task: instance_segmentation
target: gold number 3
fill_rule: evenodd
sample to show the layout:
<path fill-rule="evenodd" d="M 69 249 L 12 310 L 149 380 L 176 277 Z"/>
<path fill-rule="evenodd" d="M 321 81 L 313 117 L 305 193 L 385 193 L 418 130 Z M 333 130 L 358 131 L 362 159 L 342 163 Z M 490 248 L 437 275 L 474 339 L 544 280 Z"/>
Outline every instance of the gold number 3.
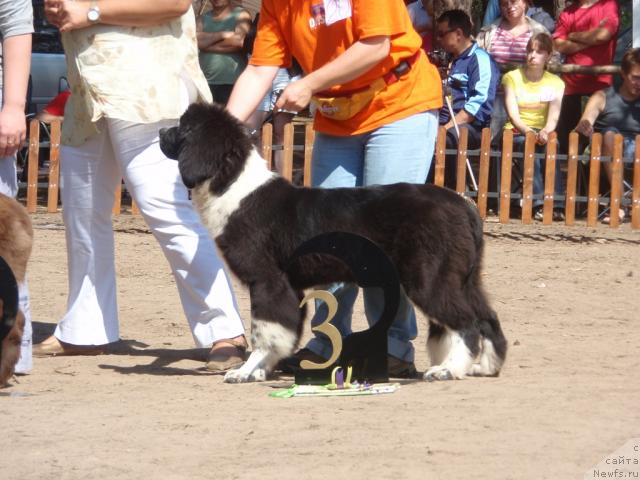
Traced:
<path fill-rule="evenodd" d="M 323 290 L 314 290 L 306 295 L 300 304 L 300 308 L 307 302 L 313 299 L 318 299 L 323 301 L 327 304 L 328 312 L 326 320 L 318 326 L 312 328 L 312 331 L 321 333 L 327 336 L 331 342 L 332 350 L 332 355 L 325 363 L 317 363 L 307 360 L 302 360 L 299 366 L 303 369 L 311 370 L 318 369 L 323 369 L 327 368 L 335 363 L 339 357 L 342 349 L 342 337 L 338 329 L 330 323 L 337 311 L 337 300 L 330 292 Z"/>

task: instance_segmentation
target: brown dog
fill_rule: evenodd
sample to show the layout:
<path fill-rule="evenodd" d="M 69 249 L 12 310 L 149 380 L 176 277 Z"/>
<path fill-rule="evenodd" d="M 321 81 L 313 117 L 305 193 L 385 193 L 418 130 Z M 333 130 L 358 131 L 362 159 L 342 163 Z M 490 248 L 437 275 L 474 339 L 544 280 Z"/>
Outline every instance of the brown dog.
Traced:
<path fill-rule="evenodd" d="M 16 201 L 0 193 L 0 254 L 12 271 L 18 284 L 24 281 L 27 264 L 32 249 L 33 237 L 33 231 L 29 216 L 25 208 Z M 0 292 L 0 318 L 5 326 L 9 325 L 10 329 L 4 338 L 0 338 L 0 388 L 4 386 L 12 375 L 20 354 L 20 347 L 24 326 L 24 316 L 17 308 L 15 316 L 8 310 L 9 302 L 2 300 L 6 292 Z"/>

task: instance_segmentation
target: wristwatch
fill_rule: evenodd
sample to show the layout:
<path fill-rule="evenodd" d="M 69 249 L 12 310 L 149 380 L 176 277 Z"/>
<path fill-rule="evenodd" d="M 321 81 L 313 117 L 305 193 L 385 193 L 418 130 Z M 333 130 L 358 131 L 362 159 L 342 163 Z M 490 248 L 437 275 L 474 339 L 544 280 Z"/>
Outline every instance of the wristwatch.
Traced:
<path fill-rule="evenodd" d="M 92 24 L 98 23 L 100 19 L 100 9 L 98 5 L 96 0 L 92 1 L 90 6 L 87 12 L 87 17 L 88 21 Z"/>

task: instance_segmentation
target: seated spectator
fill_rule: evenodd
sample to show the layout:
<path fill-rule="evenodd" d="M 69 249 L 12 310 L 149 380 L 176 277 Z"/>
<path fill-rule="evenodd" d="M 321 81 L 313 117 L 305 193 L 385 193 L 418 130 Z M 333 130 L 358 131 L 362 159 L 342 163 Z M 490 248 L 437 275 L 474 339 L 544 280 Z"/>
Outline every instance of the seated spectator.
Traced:
<path fill-rule="evenodd" d="M 526 47 L 531 37 L 535 34 L 543 32 L 549 33 L 545 27 L 525 14 L 529 5 L 526 0 L 499 0 L 501 16 L 490 24 L 482 28 L 477 37 L 478 45 L 489 53 L 499 65 L 524 64 L 527 56 Z M 491 123 L 492 139 L 495 143 L 499 140 L 508 117 L 504 105 L 504 93 L 499 86 L 493 109 Z"/>
<path fill-rule="evenodd" d="M 425 52 L 431 51 L 433 47 L 433 0 L 417 0 L 407 5 L 407 9 L 414 29 L 420 34 L 423 42 L 422 47 Z"/>
<path fill-rule="evenodd" d="M 489 126 L 496 89 L 500 75 L 497 65 L 488 53 L 477 45 L 471 38 L 472 24 L 469 15 L 461 10 L 450 10 L 443 13 L 437 20 L 436 37 L 442 48 L 453 56 L 445 87 L 451 92 L 445 92 L 446 105 L 440 111 L 439 123 L 447 128 L 446 149 L 458 149 L 458 128 L 463 127 L 468 129 L 468 148 L 479 148 L 482 129 Z M 454 189 L 456 182 L 455 156 L 447 156 L 445 172 L 445 185 Z"/>
<path fill-rule="evenodd" d="M 614 134 L 618 133 L 622 134 L 624 138 L 623 157 L 629 159 L 635 157 L 635 137 L 640 134 L 640 118 L 638 114 L 640 107 L 640 49 L 636 48 L 626 51 L 621 63 L 621 71 L 622 83 L 619 87 L 611 86 L 596 92 L 591 96 L 579 121 L 575 128 L 577 132 L 585 136 L 590 137 L 594 131 L 605 133 L 602 151 L 602 156 L 611 156 L 613 151 L 613 142 Z M 611 184 L 611 165 L 608 161 L 602 163 L 608 178 Z M 622 207 L 619 211 L 620 220 L 624 220 L 627 213 Z M 609 223 L 611 218 L 605 217 L 604 222 Z"/>
<path fill-rule="evenodd" d="M 505 92 L 505 103 L 509 119 L 504 129 L 514 129 L 514 151 L 524 151 L 525 137 L 526 133 L 531 131 L 536 133 L 537 141 L 536 153 L 544 153 L 549 134 L 554 131 L 558 120 L 564 88 L 564 83 L 558 76 L 546 71 L 546 66 L 553 52 L 553 40 L 548 33 L 536 33 L 527 44 L 527 60 L 525 66 L 507 73 L 502 80 Z M 542 158 L 535 158 L 534 163 L 534 176 L 533 193 L 534 219 L 543 220 L 542 210 L 544 189 Z M 557 199 L 554 203 L 553 220 L 564 220 L 561 200 Z M 559 169 L 556 169 L 554 190 L 559 196 L 562 183 Z M 523 171 L 523 159 L 518 159 Z"/>
<path fill-rule="evenodd" d="M 579 0 L 567 7 L 560 15 L 554 35 L 555 48 L 565 56 L 565 63 L 570 64 L 590 66 L 595 65 L 610 65 L 613 61 L 616 39 L 619 23 L 618 5 L 616 0 Z M 564 154 L 568 145 L 568 135 L 578 122 L 581 116 L 583 96 L 587 96 L 612 85 L 612 75 L 564 74 L 562 77 L 566 86 L 557 131 L 560 143 Z"/>
<path fill-rule="evenodd" d="M 226 105 L 235 82 L 246 66 L 247 62 L 246 56 L 243 52 L 243 42 L 251 24 L 251 15 L 242 7 L 232 7 L 231 0 L 218 0 L 211 2 L 212 10 L 199 16 L 196 23 L 198 47 L 200 51 L 199 60 L 215 102 Z"/>
<path fill-rule="evenodd" d="M 541 24 L 551 33 L 554 31 L 556 22 L 550 14 L 541 7 L 536 7 L 532 2 L 528 2 L 528 7 L 526 11 L 526 16 Z M 501 15 L 500 0 L 489 0 L 486 9 L 482 24 L 483 28 L 488 26 L 500 18 Z"/>
<path fill-rule="evenodd" d="M 72 92 L 68 89 L 61 92 L 55 97 L 44 107 L 42 111 L 37 114 L 35 118 L 45 123 L 50 123 L 55 120 L 63 120 L 65 107 L 68 99 Z"/>

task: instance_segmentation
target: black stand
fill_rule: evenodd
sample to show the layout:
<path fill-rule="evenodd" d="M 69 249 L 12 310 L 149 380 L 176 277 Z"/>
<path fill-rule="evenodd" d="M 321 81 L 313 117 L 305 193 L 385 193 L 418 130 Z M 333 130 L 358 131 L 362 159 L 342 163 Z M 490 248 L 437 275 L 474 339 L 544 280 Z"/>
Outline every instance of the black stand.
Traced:
<path fill-rule="evenodd" d="M 380 287 L 384 294 L 384 309 L 380 318 L 368 330 L 352 333 L 343 339 L 343 346 L 338 362 L 327 369 L 299 369 L 294 379 L 296 384 L 328 384 L 331 380 L 331 372 L 335 366 L 341 366 L 345 372 L 350 365 L 353 370 L 352 378 L 361 382 L 367 381 L 371 383 L 388 381 L 387 334 L 398 309 L 400 290 L 398 275 L 393 264 L 384 252 L 374 243 L 365 237 L 343 232 L 332 232 L 312 238 L 296 249 L 291 260 L 307 254 L 325 254 L 330 255 L 344 262 L 350 268 L 359 287 Z"/>
<path fill-rule="evenodd" d="M 1 345 L 2 341 L 8 334 L 15 322 L 18 310 L 18 286 L 14 275 L 11 269 L 4 259 L 0 256 L 0 356 L 1 354 Z"/>

